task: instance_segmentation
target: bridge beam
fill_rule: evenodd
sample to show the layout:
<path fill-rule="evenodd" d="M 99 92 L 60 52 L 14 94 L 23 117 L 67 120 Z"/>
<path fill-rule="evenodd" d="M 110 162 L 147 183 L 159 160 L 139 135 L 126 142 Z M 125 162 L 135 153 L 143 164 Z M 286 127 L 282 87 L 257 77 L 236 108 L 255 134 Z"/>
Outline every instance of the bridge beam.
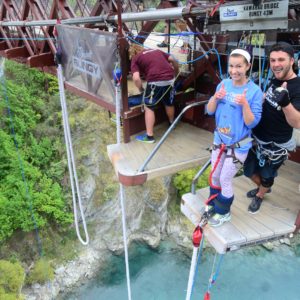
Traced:
<path fill-rule="evenodd" d="M 54 55 L 50 52 L 46 53 L 45 53 L 28 57 L 27 62 L 27 64 L 31 67 L 35 67 L 37 68 L 47 66 L 53 66 L 54 64 Z"/>
<path fill-rule="evenodd" d="M 24 46 L 20 46 L 22 47 L 18 47 L 10 49 L 4 50 L 4 55 L 2 55 L 8 59 L 12 59 L 22 57 L 28 57 L 29 55 L 27 48 Z"/>

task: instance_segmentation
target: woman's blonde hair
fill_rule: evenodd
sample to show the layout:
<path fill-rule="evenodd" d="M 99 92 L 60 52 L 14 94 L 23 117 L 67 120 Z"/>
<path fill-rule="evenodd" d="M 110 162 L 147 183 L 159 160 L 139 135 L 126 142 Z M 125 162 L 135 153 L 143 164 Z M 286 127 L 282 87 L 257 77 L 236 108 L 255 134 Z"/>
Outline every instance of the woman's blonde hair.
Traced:
<path fill-rule="evenodd" d="M 137 44 L 131 44 L 129 48 L 129 58 L 131 59 L 136 55 L 142 52 L 144 49 L 141 45 Z"/>

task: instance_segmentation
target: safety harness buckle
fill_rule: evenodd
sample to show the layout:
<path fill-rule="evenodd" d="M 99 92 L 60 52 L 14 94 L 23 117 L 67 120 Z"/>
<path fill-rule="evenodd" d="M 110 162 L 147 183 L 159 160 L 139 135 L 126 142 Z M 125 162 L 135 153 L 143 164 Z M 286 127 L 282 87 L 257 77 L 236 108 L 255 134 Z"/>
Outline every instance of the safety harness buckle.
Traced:
<path fill-rule="evenodd" d="M 205 210 L 201 217 L 199 223 L 199 225 L 202 229 L 208 222 L 209 218 L 211 218 L 213 214 L 214 214 L 213 209 L 211 209 L 207 211 Z"/>

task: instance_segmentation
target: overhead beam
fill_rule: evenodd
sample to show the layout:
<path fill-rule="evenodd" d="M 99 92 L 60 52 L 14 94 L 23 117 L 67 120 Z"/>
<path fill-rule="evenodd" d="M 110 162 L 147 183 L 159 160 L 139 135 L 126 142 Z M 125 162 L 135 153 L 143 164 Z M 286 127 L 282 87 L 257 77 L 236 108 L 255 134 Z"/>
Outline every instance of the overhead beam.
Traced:
<path fill-rule="evenodd" d="M 158 21 L 164 19 L 172 20 L 175 19 L 195 16 L 206 13 L 206 8 L 194 7 L 189 10 L 185 8 L 179 7 L 174 7 L 176 8 L 159 9 L 148 11 L 129 13 L 122 13 L 122 22 L 145 21 Z M 93 24 L 95 23 L 116 22 L 117 24 L 117 15 L 103 15 L 101 16 L 72 18 L 61 20 L 61 24 L 68 25 Z M 9 26 L 19 26 L 23 27 L 34 26 L 53 26 L 57 24 L 57 20 L 52 19 L 50 20 L 26 21 L 4 21 L 0 22 L 0 26 L 4 27 Z"/>

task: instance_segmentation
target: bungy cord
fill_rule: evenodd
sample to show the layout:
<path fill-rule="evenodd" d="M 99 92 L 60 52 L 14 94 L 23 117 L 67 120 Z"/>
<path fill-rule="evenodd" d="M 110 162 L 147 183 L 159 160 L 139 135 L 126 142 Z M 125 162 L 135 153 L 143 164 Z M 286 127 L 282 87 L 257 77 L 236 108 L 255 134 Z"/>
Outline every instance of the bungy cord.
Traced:
<path fill-rule="evenodd" d="M 126 274 L 127 284 L 128 300 L 131 300 L 131 286 L 130 281 L 129 262 L 128 257 L 127 236 L 126 221 L 125 198 L 125 194 L 123 185 L 120 182 L 119 187 L 119 193 L 122 215 L 122 228 L 123 234 L 124 252 L 125 260 Z M 120 120 L 121 114 L 121 88 L 120 84 L 121 78 L 117 78 L 116 71 L 116 67 L 115 70 L 115 78 L 119 80 L 115 80 L 116 103 L 116 128 L 117 144 L 121 144 L 121 124 Z"/>
<path fill-rule="evenodd" d="M 63 79 L 62 65 L 58 64 L 57 70 L 57 74 L 59 86 L 60 101 L 62 109 L 62 116 L 64 132 L 67 154 L 68 166 L 71 186 L 72 194 L 73 205 L 74 217 L 74 221 L 77 235 L 79 240 L 83 245 L 87 245 L 89 242 L 89 237 L 88 233 L 84 214 L 81 201 L 81 197 L 78 180 L 75 161 L 74 156 L 71 136 L 68 119 L 68 115 L 66 103 L 64 86 Z M 83 239 L 79 230 L 77 206 L 76 197 L 77 192 L 78 205 L 82 221 L 85 237 L 85 242 Z M 75 186 L 73 185 L 75 180 Z M 76 187 L 76 193 L 74 192 Z"/>

